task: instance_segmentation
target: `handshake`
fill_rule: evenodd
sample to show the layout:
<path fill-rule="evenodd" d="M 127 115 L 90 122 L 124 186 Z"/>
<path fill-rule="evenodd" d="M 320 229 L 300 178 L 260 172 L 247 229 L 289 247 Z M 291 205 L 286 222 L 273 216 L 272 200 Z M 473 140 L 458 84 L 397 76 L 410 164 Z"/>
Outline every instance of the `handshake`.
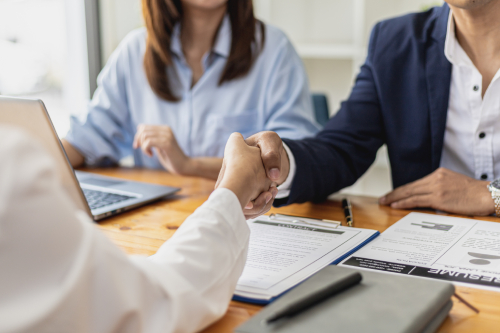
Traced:
<path fill-rule="evenodd" d="M 228 140 L 224 153 L 223 163 L 215 188 L 229 188 L 238 198 L 243 209 L 244 215 L 248 219 L 257 217 L 269 211 L 278 192 L 277 187 L 285 181 L 288 175 L 289 167 L 289 160 L 280 138 L 275 132 L 260 132 L 244 140 L 242 135 L 238 133 L 233 133 Z"/>

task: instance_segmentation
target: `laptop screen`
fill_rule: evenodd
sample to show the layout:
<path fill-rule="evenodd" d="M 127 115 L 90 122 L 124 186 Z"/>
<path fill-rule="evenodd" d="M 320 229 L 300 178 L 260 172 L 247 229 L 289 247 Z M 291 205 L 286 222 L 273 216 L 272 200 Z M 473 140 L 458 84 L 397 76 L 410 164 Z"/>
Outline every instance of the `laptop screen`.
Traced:
<path fill-rule="evenodd" d="M 0 123 L 13 125 L 27 131 L 42 144 L 55 161 L 62 184 L 65 190 L 77 207 L 77 208 L 86 212 L 92 219 L 92 216 L 72 168 L 68 161 L 59 139 L 55 131 L 45 108 L 42 102 L 37 100 L 29 100 L 13 98 L 0 97 Z"/>

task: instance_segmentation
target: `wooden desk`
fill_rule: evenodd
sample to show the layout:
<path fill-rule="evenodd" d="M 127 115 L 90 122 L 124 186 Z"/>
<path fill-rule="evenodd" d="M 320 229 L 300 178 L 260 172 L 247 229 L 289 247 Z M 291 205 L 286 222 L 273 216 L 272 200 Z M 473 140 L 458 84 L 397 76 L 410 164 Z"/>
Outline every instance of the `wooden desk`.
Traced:
<path fill-rule="evenodd" d="M 105 175 L 178 187 L 183 189 L 170 199 L 148 205 L 100 222 L 99 227 L 108 237 L 129 254 L 140 254 L 151 255 L 169 238 L 186 218 L 207 199 L 214 187 L 214 182 L 202 179 L 173 176 L 165 172 L 159 171 L 131 169 L 99 169 L 95 170 L 85 170 Z M 458 286 L 457 291 L 467 300 L 480 309 L 481 313 L 477 315 L 455 299 L 453 308 L 448 318 L 440 328 L 440 332 L 500 332 L 500 293 Z M 405 210 L 395 210 L 377 205 L 377 199 L 369 197 L 351 196 L 355 226 L 383 231 L 410 212 Z M 271 210 L 275 212 L 293 214 L 315 218 L 343 220 L 343 213 L 339 199 L 319 204 L 298 204 Z M 203 332 L 218 333 L 229 332 L 260 310 L 260 306 L 237 302 L 231 302 L 229 309 L 223 318 Z M 499 222 L 498 218 L 488 217 L 480 219 Z"/>

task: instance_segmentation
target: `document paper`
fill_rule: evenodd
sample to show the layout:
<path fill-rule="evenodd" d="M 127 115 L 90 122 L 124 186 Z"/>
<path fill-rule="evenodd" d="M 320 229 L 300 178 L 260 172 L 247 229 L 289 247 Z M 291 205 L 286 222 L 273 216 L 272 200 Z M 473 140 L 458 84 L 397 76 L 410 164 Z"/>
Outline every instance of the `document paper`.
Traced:
<path fill-rule="evenodd" d="M 329 264 L 344 257 L 369 238 L 379 233 L 373 230 L 346 227 L 330 228 L 325 228 L 302 224 L 296 224 L 272 220 L 265 216 L 256 219 L 247 221 L 251 231 L 250 237 L 249 252 L 244 270 L 238 282 L 235 295 L 258 300 L 268 300 L 286 291 Z M 314 222 L 320 224 L 329 225 L 326 223 Z"/>
<path fill-rule="evenodd" d="M 343 261 L 341 265 L 408 275 L 446 280 L 458 284 L 465 284 L 471 287 L 500 290 L 500 223 L 418 213 L 411 213 L 393 225 L 385 231 L 376 239 Z"/>

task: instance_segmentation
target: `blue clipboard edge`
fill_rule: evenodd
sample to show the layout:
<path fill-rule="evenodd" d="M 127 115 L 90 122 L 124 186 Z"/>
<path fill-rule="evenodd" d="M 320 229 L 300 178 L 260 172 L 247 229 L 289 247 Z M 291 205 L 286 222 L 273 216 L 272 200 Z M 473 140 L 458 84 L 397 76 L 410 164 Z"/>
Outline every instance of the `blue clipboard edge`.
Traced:
<path fill-rule="evenodd" d="M 308 280 L 306 279 L 295 286 L 285 291 L 281 294 L 268 300 L 256 299 L 233 295 L 232 300 L 242 302 L 260 305 L 266 305 L 271 303 L 295 287 Z M 375 233 L 357 246 L 332 262 L 330 265 L 336 265 L 369 243 L 380 235 L 380 231 L 376 231 Z"/>

